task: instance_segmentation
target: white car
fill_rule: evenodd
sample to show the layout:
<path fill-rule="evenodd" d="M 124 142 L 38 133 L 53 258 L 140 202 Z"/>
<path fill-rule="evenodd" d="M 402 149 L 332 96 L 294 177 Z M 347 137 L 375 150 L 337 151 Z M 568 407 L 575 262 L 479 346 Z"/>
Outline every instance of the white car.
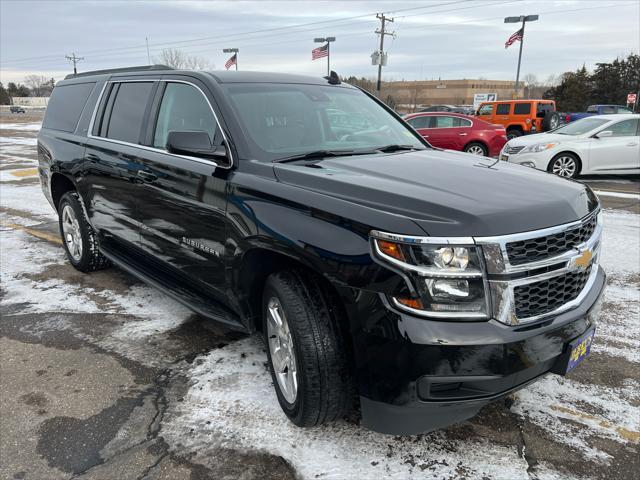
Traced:
<path fill-rule="evenodd" d="M 640 174 L 640 114 L 614 114 L 588 117 L 568 124 L 548 132 L 515 138 L 506 143 L 498 157 L 503 160 L 551 172 L 564 177 L 573 178 L 580 174 Z"/>

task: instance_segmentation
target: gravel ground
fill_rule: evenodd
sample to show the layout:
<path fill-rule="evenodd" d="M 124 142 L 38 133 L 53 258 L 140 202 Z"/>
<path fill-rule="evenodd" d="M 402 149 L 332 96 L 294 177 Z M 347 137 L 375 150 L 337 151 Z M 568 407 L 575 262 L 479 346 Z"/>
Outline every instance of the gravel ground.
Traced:
<path fill-rule="evenodd" d="M 507 479 L 636 478 L 640 467 L 640 210 L 640 181 L 636 178 L 587 178 L 606 205 L 602 262 L 609 276 L 609 286 L 591 358 L 567 377 L 549 376 L 503 401 L 488 406 L 475 419 L 431 434 L 408 437 L 385 436 L 365 430 L 351 420 L 305 431 L 293 427 L 280 412 L 265 364 L 264 349 L 260 339 L 227 332 L 204 321 L 175 302 L 114 268 L 88 275 L 77 272 L 65 261 L 57 231 L 57 218 L 42 195 L 36 171 L 35 140 L 42 112 L 18 116 L 0 112 L 0 315 L 0 479 L 227 479 L 503 478 Z"/>

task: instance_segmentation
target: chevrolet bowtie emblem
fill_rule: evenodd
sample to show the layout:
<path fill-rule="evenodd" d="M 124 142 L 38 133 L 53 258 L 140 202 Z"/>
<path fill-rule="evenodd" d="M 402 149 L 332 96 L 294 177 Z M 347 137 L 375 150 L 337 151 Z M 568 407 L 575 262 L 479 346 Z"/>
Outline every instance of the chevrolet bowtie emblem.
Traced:
<path fill-rule="evenodd" d="M 584 250 L 579 256 L 573 258 L 573 264 L 577 267 L 582 269 L 586 269 L 591 263 L 593 255 L 592 251 L 587 249 L 588 250 Z"/>

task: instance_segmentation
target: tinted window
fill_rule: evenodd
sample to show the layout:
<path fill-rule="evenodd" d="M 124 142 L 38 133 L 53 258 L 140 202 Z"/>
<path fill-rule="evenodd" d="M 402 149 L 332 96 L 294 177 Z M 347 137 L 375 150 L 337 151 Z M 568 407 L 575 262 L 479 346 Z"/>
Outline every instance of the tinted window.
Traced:
<path fill-rule="evenodd" d="M 430 128 L 430 124 L 431 120 L 434 117 L 425 116 L 421 116 L 419 117 L 415 117 L 408 120 L 407 120 L 410 125 L 417 129 L 428 128 Z"/>
<path fill-rule="evenodd" d="M 160 109 L 158 115 L 153 145 L 159 148 L 165 148 L 169 131 L 203 131 L 207 133 L 211 142 L 214 140 L 217 124 L 213 113 L 206 99 L 200 91 L 191 85 L 180 83 L 168 83 L 164 92 Z"/>
<path fill-rule="evenodd" d="M 613 106 L 603 106 L 602 109 L 602 114 L 615 114 L 616 112 L 616 108 Z"/>
<path fill-rule="evenodd" d="M 586 111 L 588 113 L 598 113 L 598 109 L 597 106 L 593 105 L 592 105 L 588 107 Z"/>
<path fill-rule="evenodd" d="M 637 135 L 638 121 L 637 119 L 631 119 L 616 123 L 604 129 L 609 130 L 613 132 L 613 137 L 629 136 L 633 136 Z"/>
<path fill-rule="evenodd" d="M 69 132 L 74 132 L 81 114 L 95 83 L 86 83 L 57 86 L 53 91 L 50 99 L 48 105 L 42 127 Z"/>
<path fill-rule="evenodd" d="M 498 104 L 496 110 L 496 114 L 503 115 L 508 115 L 510 112 L 510 104 Z"/>
<path fill-rule="evenodd" d="M 517 115 L 526 115 L 530 114 L 531 110 L 531 104 L 529 103 L 515 103 L 514 108 L 514 114 Z"/>
<path fill-rule="evenodd" d="M 553 111 L 553 104 L 549 103 L 538 103 L 537 106 L 537 112 L 540 113 L 545 112 L 549 112 Z"/>
<path fill-rule="evenodd" d="M 634 113 L 631 110 L 626 107 L 618 107 L 618 112 L 616 113 Z"/>
<path fill-rule="evenodd" d="M 138 144 L 145 111 L 153 85 L 151 82 L 131 82 L 120 84 L 117 92 L 111 93 L 116 95 L 111 112 L 107 129 L 106 137 L 117 140 Z"/>

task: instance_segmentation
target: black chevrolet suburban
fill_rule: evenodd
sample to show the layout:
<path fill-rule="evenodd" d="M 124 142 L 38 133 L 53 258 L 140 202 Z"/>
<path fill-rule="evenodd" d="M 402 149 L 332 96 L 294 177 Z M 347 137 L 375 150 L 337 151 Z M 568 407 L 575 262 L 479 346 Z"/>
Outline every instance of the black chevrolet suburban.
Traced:
<path fill-rule="evenodd" d="M 185 304 L 204 318 L 247 333 L 262 331 L 277 398 L 284 412 L 298 426 L 312 426 L 360 412 L 362 425 L 383 433 L 406 434 L 429 431 L 471 417 L 490 401 L 509 394 L 550 373 L 565 375 L 589 354 L 606 277 L 598 262 L 602 224 L 598 199 L 587 186 L 525 167 L 433 148 L 395 113 L 369 93 L 341 82 L 334 73 L 324 78 L 253 72 L 193 72 L 153 66 L 75 74 L 55 86 L 38 139 L 39 173 L 45 195 L 57 213 L 68 260 L 84 273 L 114 264 Z"/>

